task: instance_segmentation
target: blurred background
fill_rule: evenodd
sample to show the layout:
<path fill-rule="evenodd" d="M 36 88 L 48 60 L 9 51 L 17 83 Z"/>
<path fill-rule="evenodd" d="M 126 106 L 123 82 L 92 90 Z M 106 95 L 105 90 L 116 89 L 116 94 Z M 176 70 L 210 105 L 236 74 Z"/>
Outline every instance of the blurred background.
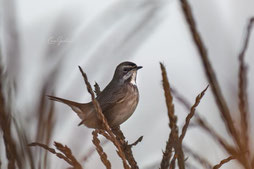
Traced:
<path fill-rule="evenodd" d="M 90 97 L 78 68 L 79 64 L 87 74 L 92 85 L 96 81 L 102 89 L 108 84 L 112 77 L 116 66 L 123 61 L 132 61 L 144 67 L 138 73 L 137 82 L 140 94 L 140 102 L 134 114 L 121 127 L 128 141 L 133 143 L 139 136 L 144 135 L 143 141 L 133 148 L 134 155 L 141 169 L 158 168 L 168 137 L 169 132 L 167 111 L 161 81 L 159 62 L 165 63 L 170 84 L 191 103 L 195 103 L 195 98 L 208 84 L 200 58 L 193 41 L 181 9 L 179 1 L 175 0 L 105 0 L 68 0 L 54 1 L 46 0 L 42 1 L 26 0 L 18 1 L 0 0 L 0 44 L 2 57 L 1 62 L 7 77 L 3 86 L 8 105 L 19 124 L 25 132 L 29 133 L 28 142 L 34 142 L 37 134 L 38 116 L 38 108 L 43 97 L 43 92 L 79 102 L 90 102 Z M 190 2 L 197 25 L 208 51 L 209 58 L 214 69 L 226 100 L 235 120 L 239 118 L 237 94 L 238 56 L 242 47 L 247 23 L 250 17 L 254 15 L 254 0 L 241 1 L 235 0 L 215 0 L 211 1 L 203 0 L 191 0 Z M 76 158 L 81 161 L 85 168 L 104 169 L 97 153 L 93 153 L 87 160 L 82 161 L 86 154 L 93 149 L 91 130 L 83 126 L 77 126 L 81 119 L 67 106 L 56 103 L 55 107 L 52 132 L 49 144 L 52 148 L 53 141 L 57 141 L 69 146 Z M 191 149 L 207 159 L 212 164 L 216 164 L 227 155 L 215 141 L 203 131 L 193 125 L 188 131 L 184 141 Z M 209 89 L 198 107 L 199 115 L 205 118 L 214 129 L 227 140 L 232 142 L 228 135 L 220 116 L 210 89 Z M 252 37 L 245 58 L 248 68 L 248 87 L 250 112 L 254 112 L 254 77 L 254 56 L 254 42 Z M 113 168 L 122 168 L 122 163 L 115 151 L 115 147 L 110 143 L 106 143 L 103 148 L 108 155 Z M 184 124 L 185 117 L 188 112 L 178 101 L 174 100 L 179 127 Z M 68 168 L 67 164 L 49 153 L 50 168 Z M 6 165 L 3 140 L 0 138 L 0 153 L 3 169 Z M 242 168 L 233 161 L 222 167 L 227 168 Z M 202 168 L 191 157 L 187 159 L 195 166 Z M 45 109 L 49 109 L 50 102 L 45 99 L 47 105 Z M 45 151 L 38 148 L 33 148 L 32 151 Z M 253 115 L 249 118 L 254 123 Z"/>

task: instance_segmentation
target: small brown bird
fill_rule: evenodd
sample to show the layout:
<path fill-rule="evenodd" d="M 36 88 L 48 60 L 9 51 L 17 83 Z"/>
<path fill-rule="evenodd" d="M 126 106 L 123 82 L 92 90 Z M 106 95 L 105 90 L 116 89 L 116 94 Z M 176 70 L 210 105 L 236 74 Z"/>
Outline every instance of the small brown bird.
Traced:
<path fill-rule="evenodd" d="M 112 80 L 100 94 L 96 98 L 100 105 L 103 113 L 105 116 L 110 126 L 113 127 L 118 126 L 124 122 L 132 115 L 136 108 L 139 100 L 139 94 L 138 89 L 136 83 L 137 70 L 142 68 L 142 66 L 138 66 L 134 63 L 130 62 L 123 62 L 117 66 Z M 86 103 L 79 103 L 53 96 L 47 96 L 52 100 L 64 103 L 71 107 L 73 111 L 75 111 L 80 118 L 83 122 L 83 124 L 89 128 L 101 129 L 102 127 L 101 121 L 98 119 L 97 114 L 92 102 Z"/>

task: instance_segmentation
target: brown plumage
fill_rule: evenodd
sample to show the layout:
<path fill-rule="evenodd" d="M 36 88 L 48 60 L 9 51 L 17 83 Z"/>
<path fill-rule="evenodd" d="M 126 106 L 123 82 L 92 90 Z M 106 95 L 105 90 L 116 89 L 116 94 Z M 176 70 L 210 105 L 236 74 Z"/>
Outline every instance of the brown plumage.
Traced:
<path fill-rule="evenodd" d="M 97 99 L 101 107 L 103 113 L 107 119 L 109 124 L 111 127 L 118 126 L 124 122 L 132 115 L 136 108 L 139 100 L 139 94 L 138 89 L 136 85 L 136 80 L 137 70 L 143 67 L 137 66 L 135 63 L 129 62 L 124 62 L 119 64 L 116 69 L 113 78 L 103 91 L 98 95 Z M 97 128 L 101 129 L 102 127 L 101 123 L 97 116 L 94 108 L 92 102 L 86 103 L 79 103 L 53 96 L 48 96 L 50 100 L 61 102 L 70 106 L 72 110 L 76 112 L 83 122 L 83 124 L 89 128 Z"/>

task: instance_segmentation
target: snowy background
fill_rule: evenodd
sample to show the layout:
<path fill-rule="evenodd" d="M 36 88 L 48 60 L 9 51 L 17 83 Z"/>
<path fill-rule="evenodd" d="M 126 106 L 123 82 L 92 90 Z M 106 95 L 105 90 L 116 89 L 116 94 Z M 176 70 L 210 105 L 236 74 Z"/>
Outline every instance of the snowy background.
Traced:
<path fill-rule="evenodd" d="M 39 94 L 45 81 L 58 68 L 55 84 L 49 84 L 55 92 L 56 96 L 80 102 L 90 102 L 90 96 L 86 90 L 82 77 L 78 69 L 79 64 L 87 74 L 92 85 L 96 81 L 103 89 L 112 78 L 115 67 L 122 61 L 132 61 L 144 67 L 138 73 L 137 81 L 140 93 L 140 102 L 133 116 L 121 126 L 129 142 L 134 142 L 139 136 L 144 135 L 143 141 L 133 148 L 134 154 L 141 169 L 159 164 L 169 132 L 167 113 L 161 81 L 159 62 L 163 62 L 166 66 L 170 83 L 193 104 L 196 96 L 208 85 L 201 62 L 181 9 L 180 4 L 177 0 L 110 0 L 106 1 L 100 0 L 70 0 L 52 1 L 48 0 L 40 1 L 29 0 L 13 1 L 0 0 L 0 39 L 3 55 L 2 60 L 9 75 L 10 82 L 15 81 L 17 89 L 12 101 L 16 116 L 21 118 L 27 125 L 26 130 L 35 135 L 33 127 L 37 122 L 33 120 L 35 109 L 39 101 Z M 254 0 L 241 1 L 237 0 L 215 0 L 211 1 L 203 0 L 191 0 L 190 2 L 200 33 L 207 48 L 210 60 L 217 74 L 218 80 L 231 111 L 237 114 L 237 87 L 238 55 L 241 49 L 248 19 L 254 15 Z M 54 140 L 67 145 L 71 148 L 75 156 L 82 158 L 93 145 L 91 139 L 91 129 L 76 126 L 81 121 L 66 105 L 56 103 L 56 127 L 53 134 L 51 146 Z M 187 133 L 184 143 L 202 156 L 207 158 L 212 164 L 216 164 L 228 155 L 208 135 L 198 128 L 191 128 Z M 227 140 L 228 136 L 220 117 L 212 95 L 210 88 L 198 107 L 201 116 L 206 118 L 209 123 Z M 252 37 L 246 57 L 248 65 L 250 111 L 254 112 L 254 89 L 253 84 L 254 64 L 254 42 Z M 114 168 L 122 168 L 122 164 L 111 143 L 107 143 L 104 148 Z M 104 168 L 96 152 L 84 164 L 85 168 L 99 169 Z M 187 111 L 175 100 L 175 111 L 178 116 L 178 123 L 182 127 Z M 64 162 L 51 155 L 52 168 L 63 168 L 68 166 Z M 236 162 L 230 162 L 223 168 L 238 168 Z M 253 115 L 250 119 L 254 122 Z"/>

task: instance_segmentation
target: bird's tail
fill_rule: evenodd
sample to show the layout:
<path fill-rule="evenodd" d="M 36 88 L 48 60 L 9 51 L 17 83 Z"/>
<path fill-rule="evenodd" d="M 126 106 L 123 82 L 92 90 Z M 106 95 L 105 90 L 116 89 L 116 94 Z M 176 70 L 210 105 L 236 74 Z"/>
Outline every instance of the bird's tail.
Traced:
<path fill-rule="evenodd" d="M 93 104 L 91 102 L 82 104 L 80 103 L 75 102 L 61 98 L 53 96 L 49 96 L 48 94 L 48 98 L 51 100 L 63 103 L 71 107 L 73 111 L 75 111 L 82 121 L 79 125 L 84 124 L 88 127 L 91 128 L 99 128 L 96 113 L 94 113 L 94 111 Z M 91 120 L 87 120 L 88 119 L 89 119 Z M 85 122 L 86 119 L 87 121 Z"/>
<path fill-rule="evenodd" d="M 81 105 L 83 104 L 75 102 L 72 101 L 57 97 L 48 95 L 46 96 L 51 100 L 63 103 L 69 106 L 79 115 L 82 113 Z"/>

